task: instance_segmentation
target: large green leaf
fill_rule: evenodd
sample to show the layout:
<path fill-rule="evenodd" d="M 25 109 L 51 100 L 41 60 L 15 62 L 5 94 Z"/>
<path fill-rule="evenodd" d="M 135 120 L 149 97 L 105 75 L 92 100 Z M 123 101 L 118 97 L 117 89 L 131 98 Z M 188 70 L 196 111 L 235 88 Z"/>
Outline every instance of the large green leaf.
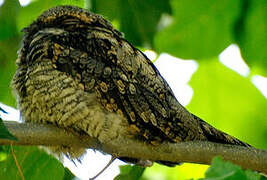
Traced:
<path fill-rule="evenodd" d="M 219 157 L 215 157 L 212 161 L 212 163 L 209 169 L 206 171 L 204 180 L 235 180 L 239 179 L 246 180 L 260 180 L 260 175 L 254 172 L 247 170 L 242 170 L 240 166 L 232 164 L 231 162 L 225 162 Z"/>
<path fill-rule="evenodd" d="M 219 129 L 228 133 L 258 148 L 267 148 L 267 103 L 266 99 L 255 86 L 251 83 L 250 78 L 246 78 L 227 68 L 217 60 L 211 61 L 201 61 L 197 72 L 193 76 L 190 83 L 194 91 L 193 98 L 188 107 L 190 111 L 203 119 Z"/>
<path fill-rule="evenodd" d="M 178 57 L 186 59 L 200 59 L 214 57 L 216 56 L 226 48 L 233 40 L 233 28 L 241 10 L 240 6 L 241 2 L 240 0 L 223 0 L 225 1 L 217 0 L 210 1 L 210 0 L 177 0 L 172 2 L 172 8 L 174 16 L 173 19 L 173 23 L 168 27 L 164 29 L 155 36 L 155 43 L 156 49 L 161 52 L 166 52 Z"/>
<path fill-rule="evenodd" d="M 17 15 L 20 8 L 20 4 L 19 4 L 18 0 L 6 0 L 2 6 L 0 8 L 0 41 L 5 40 L 12 37 L 16 36 L 17 31 L 16 22 Z"/>
<path fill-rule="evenodd" d="M 240 47 L 242 56 L 245 60 L 252 68 L 252 69 L 264 74 L 267 75 L 267 0 L 246 0 L 244 1 L 242 17 L 239 22 L 237 28 L 236 26 L 236 31 L 237 41 Z"/>
<path fill-rule="evenodd" d="M 0 139 L 6 139 L 13 140 L 17 140 L 17 138 L 10 133 L 4 125 L 3 121 L 0 116 Z"/>
<path fill-rule="evenodd" d="M 3 161 L 5 161 L 6 160 L 8 155 L 7 156 L 7 151 L 6 153 L 4 149 L 1 145 L 0 148 L 0 162 Z"/>
<path fill-rule="evenodd" d="M 123 165 L 125 166 L 120 166 L 120 174 L 113 179 L 118 180 L 144 180 L 144 178 L 142 178 L 142 174 L 143 174 L 146 168 L 141 167 L 136 165 L 133 166 L 129 165 Z"/>
<path fill-rule="evenodd" d="M 42 150 L 36 147 L 18 147 L 14 146 L 13 149 L 18 163 L 25 178 L 25 179 L 36 180 L 45 180 L 49 179 L 53 180 L 58 180 L 63 179 L 64 175 L 66 179 L 70 179 L 73 177 L 70 175 L 66 176 L 65 175 L 65 170 L 63 166 L 59 161 Z M 11 148 L 5 147 L 9 152 L 7 157 L 4 161 L 0 161 L 0 175 L 1 179 L 10 180 L 20 180 L 21 178 L 19 173 L 18 168 L 11 153 L 10 154 Z"/>
<path fill-rule="evenodd" d="M 5 126 L 1 117 L 1 114 L 0 115 L 0 139 L 6 139 L 13 140 L 17 140 L 17 138 L 10 133 Z M 7 112 L 0 107 L 0 113 L 5 113 L 7 114 Z M 0 150 L 1 152 L 1 148 Z M 1 160 L 1 156 L 0 158 Z"/>
<path fill-rule="evenodd" d="M 16 20 L 16 18 L 20 9 L 19 1 L 15 0 L 6 0 L 2 6 L 0 8 L 0 80 L 1 84 L 0 91 L 0 102 L 2 102 L 9 105 L 13 105 L 13 107 L 15 103 L 15 99 L 12 96 L 10 86 L 10 82 L 14 72 L 15 72 L 15 60 L 17 55 L 17 51 L 20 43 L 19 44 L 20 37 L 17 31 Z"/>
<path fill-rule="evenodd" d="M 67 168 L 65 166 L 64 170 L 65 174 L 64 172 L 64 176 L 63 180 L 75 180 L 76 179 L 72 172 Z"/>
<path fill-rule="evenodd" d="M 203 175 L 209 166 L 207 165 L 203 165 L 187 163 L 183 163 L 183 164 L 172 168 L 160 165 L 155 163 L 152 168 L 147 168 L 142 177 L 144 177 L 148 179 L 156 179 L 175 180 L 180 180 L 198 179 L 205 176 Z"/>
<path fill-rule="evenodd" d="M 147 45 L 152 46 L 152 42 L 154 35 L 157 30 L 157 26 L 162 14 L 165 13 L 170 13 L 171 9 L 170 7 L 169 0 L 145 0 L 147 1 L 139 0 L 114 0 L 110 1 L 102 0 L 92 0 L 92 11 L 102 14 L 111 20 L 115 20 L 119 22 L 119 26 L 121 31 L 125 34 L 125 38 L 135 45 Z"/>

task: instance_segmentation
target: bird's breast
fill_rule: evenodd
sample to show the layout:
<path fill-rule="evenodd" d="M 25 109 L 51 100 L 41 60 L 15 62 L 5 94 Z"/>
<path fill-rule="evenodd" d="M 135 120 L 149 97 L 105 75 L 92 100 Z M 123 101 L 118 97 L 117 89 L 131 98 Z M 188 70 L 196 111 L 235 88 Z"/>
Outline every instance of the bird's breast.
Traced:
<path fill-rule="evenodd" d="M 19 99 L 19 104 L 23 118 L 28 122 L 45 123 L 45 124 L 50 123 L 66 128 L 72 128 L 76 131 L 89 134 L 90 136 L 98 138 L 101 141 L 109 141 L 122 135 L 125 135 L 123 127 L 126 128 L 127 120 L 123 117 L 113 112 L 110 112 L 103 108 L 99 101 L 97 100 L 96 93 L 93 92 L 89 93 L 84 91 L 80 83 L 74 78 L 61 71 L 56 70 L 51 60 L 47 59 L 44 59 L 37 63 L 33 64 L 27 73 L 27 77 L 25 85 L 26 91 L 26 96 Z"/>

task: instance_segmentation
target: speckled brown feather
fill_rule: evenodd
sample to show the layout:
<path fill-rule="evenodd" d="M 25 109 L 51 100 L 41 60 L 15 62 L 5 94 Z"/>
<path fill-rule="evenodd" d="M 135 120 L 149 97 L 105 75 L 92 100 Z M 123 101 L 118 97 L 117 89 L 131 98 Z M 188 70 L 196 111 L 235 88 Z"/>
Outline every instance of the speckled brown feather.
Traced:
<path fill-rule="evenodd" d="M 18 102 L 23 118 L 27 121 L 39 123 L 52 123 L 65 128 L 70 128 L 79 133 L 86 133 L 104 142 L 121 135 L 130 134 L 135 138 L 151 143 L 155 145 L 164 141 L 175 142 L 197 140 L 206 140 L 215 142 L 248 146 L 248 145 L 214 128 L 190 113 L 176 100 L 170 88 L 150 60 L 140 51 L 134 47 L 122 37 L 121 33 L 113 28 L 111 24 L 100 16 L 72 6 L 59 6 L 45 12 L 28 27 L 23 30 L 25 34 L 17 62 L 18 68 L 11 85 L 16 91 L 19 98 Z"/>

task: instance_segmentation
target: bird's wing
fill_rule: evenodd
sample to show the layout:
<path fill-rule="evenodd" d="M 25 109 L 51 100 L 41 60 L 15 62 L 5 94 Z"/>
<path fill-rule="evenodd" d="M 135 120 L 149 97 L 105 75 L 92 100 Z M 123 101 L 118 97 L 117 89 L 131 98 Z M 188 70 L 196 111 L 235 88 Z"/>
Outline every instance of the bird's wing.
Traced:
<path fill-rule="evenodd" d="M 92 59 L 96 59 L 94 74 L 96 84 L 94 88 L 97 93 L 102 104 L 107 110 L 121 114 L 128 119 L 131 127 L 144 137 L 152 142 L 167 140 L 176 142 L 186 138 L 188 131 L 179 120 L 176 115 L 178 110 L 187 112 L 176 100 L 170 88 L 152 63 L 142 52 L 135 48 L 125 40 L 110 33 L 96 31 L 91 33 L 93 38 L 88 39 L 90 42 L 92 52 L 87 54 L 93 55 Z"/>
<path fill-rule="evenodd" d="M 187 110 L 181 106 L 175 98 L 170 88 L 153 64 L 144 54 L 122 38 L 120 34 L 110 26 L 105 25 L 106 21 L 97 16 L 98 20 L 91 25 L 76 19 L 70 19 L 66 16 L 58 22 L 53 27 L 49 24 L 33 36 L 40 36 L 37 41 L 43 41 L 43 38 L 50 40 L 47 44 L 47 56 L 56 57 L 52 58 L 56 68 L 60 71 L 70 74 L 73 77 L 81 84 L 81 88 L 90 93 L 95 92 L 103 107 L 108 111 L 117 113 L 128 119 L 131 129 L 135 132 L 151 142 L 156 142 L 166 140 L 175 142 L 182 141 L 187 139 L 191 140 L 195 138 L 198 126 L 195 121 Z M 29 28 L 32 30 L 27 33 L 27 37 L 32 36 L 34 28 Z"/>

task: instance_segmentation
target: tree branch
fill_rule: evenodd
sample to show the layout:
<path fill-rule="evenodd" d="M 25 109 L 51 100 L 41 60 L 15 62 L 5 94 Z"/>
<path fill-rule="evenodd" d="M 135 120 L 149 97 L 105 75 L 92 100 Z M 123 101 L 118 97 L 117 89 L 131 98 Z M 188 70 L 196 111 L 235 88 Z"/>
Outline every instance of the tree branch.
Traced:
<path fill-rule="evenodd" d="M 8 145 L 12 143 L 14 145 L 43 145 L 48 146 L 57 145 L 78 146 L 95 149 L 105 153 L 116 155 L 118 157 L 128 157 L 142 159 L 148 159 L 153 161 L 158 160 L 177 162 L 187 162 L 205 164 L 210 164 L 213 157 L 220 155 L 224 160 L 228 160 L 239 165 L 245 169 L 250 169 L 265 173 L 267 173 L 267 151 L 253 148 L 249 148 L 238 146 L 228 145 L 201 141 L 174 143 L 164 143 L 157 146 L 150 145 L 127 137 L 119 138 L 113 141 L 102 144 L 96 139 L 86 135 L 76 136 L 63 129 L 51 125 L 47 125 L 30 123 L 20 123 L 4 121 L 5 125 L 10 132 L 20 140 L 15 141 L 0 139 L 0 145 Z"/>

